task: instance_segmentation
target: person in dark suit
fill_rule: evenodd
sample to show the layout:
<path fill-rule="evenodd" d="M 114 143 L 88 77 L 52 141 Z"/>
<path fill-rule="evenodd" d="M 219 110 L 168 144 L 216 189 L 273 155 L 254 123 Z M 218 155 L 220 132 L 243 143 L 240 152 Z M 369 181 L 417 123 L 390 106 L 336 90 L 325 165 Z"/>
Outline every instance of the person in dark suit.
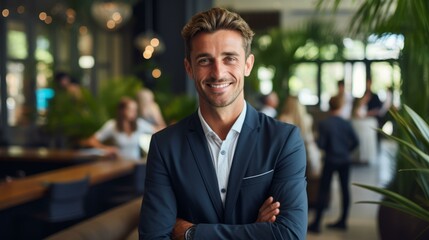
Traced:
<path fill-rule="evenodd" d="M 304 144 L 297 127 L 276 120 L 256 111 L 252 106 L 245 102 L 243 89 L 245 76 L 249 76 L 254 62 L 254 56 L 250 52 L 251 41 L 254 34 L 245 21 L 237 14 L 221 8 L 213 8 L 194 16 L 182 31 L 186 48 L 185 68 L 188 74 L 194 81 L 199 99 L 199 108 L 193 114 L 153 135 L 147 159 L 147 172 L 139 228 L 139 239 L 306 239 L 308 209 L 305 178 L 306 160 Z"/>
<path fill-rule="evenodd" d="M 358 146 L 359 142 L 356 134 L 350 122 L 341 117 L 341 113 L 344 102 L 344 98 L 338 95 L 331 98 L 329 102 L 330 110 L 330 116 L 319 123 L 319 136 L 317 140 L 317 146 L 325 152 L 324 159 L 324 164 L 322 172 L 318 196 L 316 214 L 314 221 L 309 226 L 308 231 L 317 233 L 320 232 L 320 223 L 325 206 L 327 205 L 332 177 L 335 172 L 339 174 L 342 196 L 342 214 L 340 218 L 337 222 L 328 225 L 327 227 L 344 230 L 348 228 L 346 224 L 350 202 L 349 183 L 350 170 L 351 160 L 350 155 L 353 150 Z"/>

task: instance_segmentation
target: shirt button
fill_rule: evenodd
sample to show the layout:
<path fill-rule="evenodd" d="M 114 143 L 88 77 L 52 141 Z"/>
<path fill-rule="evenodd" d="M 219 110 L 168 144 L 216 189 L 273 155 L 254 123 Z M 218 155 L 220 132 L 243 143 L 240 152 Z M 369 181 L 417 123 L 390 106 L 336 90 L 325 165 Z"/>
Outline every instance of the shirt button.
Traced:
<path fill-rule="evenodd" d="M 225 155 L 226 151 L 224 150 L 222 150 L 221 153 L 221 155 Z"/>
<path fill-rule="evenodd" d="M 226 193 L 226 189 L 224 188 L 222 188 L 221 191 L 221 193 Z"/>

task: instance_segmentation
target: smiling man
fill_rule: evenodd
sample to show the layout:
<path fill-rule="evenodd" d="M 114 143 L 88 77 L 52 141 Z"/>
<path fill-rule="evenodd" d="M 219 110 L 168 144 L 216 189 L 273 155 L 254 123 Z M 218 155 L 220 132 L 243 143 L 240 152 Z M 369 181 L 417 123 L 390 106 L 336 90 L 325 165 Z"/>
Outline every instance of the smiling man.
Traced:
<path fill-rule="evenodd" d="M 221 8 L 214 8 L 194 16 L 181 31 L 185 41 L 186 57 L 184 61 L 186 72 L 194 81 L 199 99 L 199 108 L 195 113 L 177 123 L 153 135 L 148 156 L 144 199 L 142 204 L 139 231 L 140 239 L 305 239 L 307 224 L 307 202 L 305 172 L 306 160 L 304 145 L 298 129 L 294 126 L 279 122 L 257 111 L 245 101 L 243 92 L 245 77 L 250 75 L 255 58 L 251 53 L 251 44 L 254 33 L 243 19 L 237 14 Z"/>

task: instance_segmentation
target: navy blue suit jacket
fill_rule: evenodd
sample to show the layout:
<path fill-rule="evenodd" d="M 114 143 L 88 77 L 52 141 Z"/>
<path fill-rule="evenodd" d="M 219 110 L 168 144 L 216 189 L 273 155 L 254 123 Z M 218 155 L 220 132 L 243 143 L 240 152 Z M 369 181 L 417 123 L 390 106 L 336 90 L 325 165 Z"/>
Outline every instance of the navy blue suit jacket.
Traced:
<path fill-rule="evenodd" d="M 229 178 L 225 206 L 222 204 L 215 171 L 206 140 L 199 118 L 196 112 L 183 120 L 153 135 L 148 155 L 144 199 L 142 204 L 139 229 L 140 239 L 169 239 L 177 217 L 197 224 L 195 239 L 305 239 L 307 227 L 307 214 L 308 210 L 305 178 L 306 160 L 304 145 L 297 127 L 277 121 L 257 111 L 247 104 L 247 112 L 234 155 Z M 274 223 L 256 223 L 259 208 L 270 195 L 281 204 L 279 215 Z"/>

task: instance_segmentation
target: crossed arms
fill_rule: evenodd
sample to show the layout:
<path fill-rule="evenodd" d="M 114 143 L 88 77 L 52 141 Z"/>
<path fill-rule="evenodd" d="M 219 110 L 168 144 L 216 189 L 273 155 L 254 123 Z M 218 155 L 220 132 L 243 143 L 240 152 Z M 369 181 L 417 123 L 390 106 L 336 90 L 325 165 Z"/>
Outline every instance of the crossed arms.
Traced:
<path fill-rule="evenodd" d="M 171 170 L 171 162 L 165 160 L 171 153 L 161 154 L 156 135 L 152 138 L 151 149 L 149 153 L 146 180 L 146 189 L 141 211 L 141 220 L 139 228 L 140 239 L 183 239 L 185 230 L 196 223 L 195 239 L 305 239 L 307 224 L 307 202 L 305 172 L 306 162 L 304 145 L 299 135 L 299 131 L 295 129 L 284 143 L 280 153 L 276 154 L 277 158 L 273 175 L 268 184 L 268 194 L 258 206 L 253 204 L 247 211 L 258 211 L 254 220 L 245 219 L 246 224 L 227 224 L 212 220 L 205 220 L 210 213 L 214 213 L 210 200 L 204 195 L 196 202 L 190 198 L 184 211 L 181 199 L 186 193 L 175 187 L 180 178 L 172 180 L 177 174 Z M 198 183 L 189 183 L 187 188 L 194 190 Z M 198 174 L 198 170 L 192 169 L 189 174 Z M 197 203 L 208 201 L 207 205 Z M 188 164 L 186 168 L 191 168 Z M 255 194 L 264 194 L 256 192 Z M 252 201 L 246 199 L 243 201 Z M 196 216 L 199 214 L 204 216 Z"/>

